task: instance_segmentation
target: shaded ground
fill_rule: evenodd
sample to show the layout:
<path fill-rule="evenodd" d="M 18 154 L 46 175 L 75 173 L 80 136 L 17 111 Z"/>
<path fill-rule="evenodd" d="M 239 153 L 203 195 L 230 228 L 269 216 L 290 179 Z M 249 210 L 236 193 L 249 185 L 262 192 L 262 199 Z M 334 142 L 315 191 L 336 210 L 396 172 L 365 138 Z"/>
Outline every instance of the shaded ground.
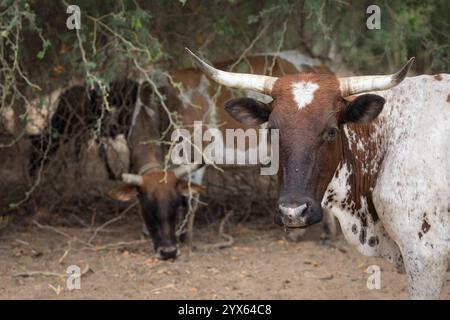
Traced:
<path fill-rule="evenodd" d="M 7 299 L 158 299 L 403 299 L 407 298 L 406 285 L 406 276 L 397 274 L 391 266 L 381 259 L 364 257 L 347 245 L 342 237 L 331 246 L 321 244 L 319 240 L 320 228 L 316 227 L 308 233 L 303 241 L 296 243 L 288 242 L 283 231 L 271 225 L 269 221 L 235 226 L 231 231 L 235 241 L 232 247 L 207 251 L 199 248 L 206 244 L 219 241 L 217 234 L 218 224 L 197 231 L 195 237 L 198 249 L 189 254 L 186 247 L 176 262 L 163 262 L 156 260 L 148 242 L 140 238 L 140 222 L 136 217 L 119 225 L 113 225 L 105 232 L 101 232 L 91 241 L 97 245 L 89 248 L 81 241 L 88 241 L 94 230 L 87 228 L 62 228 L 44 229 L 35 225 L 14 230 L 10 229 L 0 234 L 0 299 Z M 82 276 L 80 290 L 69 291 L 65 287 L 65 275 L 66 267 L 73 264 L 79 265 L 83 271 L 88 264 L 90 270 Z M 381 290 L 368 290 L 366 286 L 367 276 L 365 269 L 374 263 L 382 268 Z M 442 298 L 450 299 L 450 276 L 448 277 Z M 124 242 L 138 241 L 118 248 L 110 245 Z M 40 272 L 51 272 L 47 276 Z M 19 274 L 30 273 L 28 277 Z"/>

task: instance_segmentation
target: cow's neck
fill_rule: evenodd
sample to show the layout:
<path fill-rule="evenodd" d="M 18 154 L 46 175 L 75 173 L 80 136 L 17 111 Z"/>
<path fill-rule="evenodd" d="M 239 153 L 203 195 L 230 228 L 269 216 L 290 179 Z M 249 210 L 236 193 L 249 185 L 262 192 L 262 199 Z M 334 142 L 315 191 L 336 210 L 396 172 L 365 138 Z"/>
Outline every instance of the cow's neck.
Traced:
<path fill-rule="evenodd" d="M 379 167 L 384 153 L 382 149 L 383 140 L 380 128 L 380 123 L 375 122 L 368 124 L 360 125 L 351 123 L 343 125 L 340 135 L 341 143 L 341 159 L 324 197 L 324 205 L 328 207 L 332 206 L 334 208 L 338 207 L 350 214 L 359 216 L 363 225 L 367 225 L 368 220 L 377 221 L 378 217 L 372 202 L 372 192 L 375 185 Z"/>
<path fill-rule="evenodd" d="M 346 206 L 351 214 L 360 214 L 362 224 L 367 224 L 367 219 L 371 219 L 376 222 L 378 217 L 372 201 L 372 193 L 378 174 L 380 164 L 384 155 L 383 144 L 383 140 L 380 122 L 376 121 L 369 124 L 356 124 L 350 123 L 343 125 L 343 129 L 340 135 L 342 143 L 342 160 L 339 166 L 346 166 L 349 172 L 349 176 L 347 182 L 349 189 Z M 371 216 L 364 216 L 361 212 L 365 211 Z"/>
<path fill-rule="evenodd" d="M 382 119 L 370 124 L 359 125 L 355 124 L 344 124 L 340 136 L 342 144 L 341 153 L 341 160 L 330 183 L 327 188 L 321 205 L 337 217 L 345 235 L 348 240 L 359 247 L 360 251 L 368 255 L 379 255 L 379 244 L 381 240 L 378 236 L 378 229 L 382 227 L 373 204 L 372 193 L 377 177 L 380 164 L 384 154 L 382 128 Z"/>

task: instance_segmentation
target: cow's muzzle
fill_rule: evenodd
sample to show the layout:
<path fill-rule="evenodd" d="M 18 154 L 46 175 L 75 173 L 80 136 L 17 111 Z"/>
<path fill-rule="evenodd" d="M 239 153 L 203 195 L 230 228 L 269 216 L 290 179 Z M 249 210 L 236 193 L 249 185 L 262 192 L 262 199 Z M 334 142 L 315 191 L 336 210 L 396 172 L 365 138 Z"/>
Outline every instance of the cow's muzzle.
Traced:
<path fill-rule="evenodd" d="M 286 201 L 280 200 L 278 203 L 278 209 L 275 215 L 275 222 L 279 225 L 284 226 L 290 228 L 305 228 L 313 224 L 317 223 L 321 221 L 323 216 L 322 209 L 318 202 L 312 200 L 308 198 L 304 198 L 299 201 L 297 200 L 290 200 Z"/>
<path fill-rule="evenodd" d="M 158 259 L 163 260 L 174 259 L 178 257 L 180 253 L 180 251 L 178 245 L 174 245 L 170 246 L 161 246 L 156 249 Z"/>

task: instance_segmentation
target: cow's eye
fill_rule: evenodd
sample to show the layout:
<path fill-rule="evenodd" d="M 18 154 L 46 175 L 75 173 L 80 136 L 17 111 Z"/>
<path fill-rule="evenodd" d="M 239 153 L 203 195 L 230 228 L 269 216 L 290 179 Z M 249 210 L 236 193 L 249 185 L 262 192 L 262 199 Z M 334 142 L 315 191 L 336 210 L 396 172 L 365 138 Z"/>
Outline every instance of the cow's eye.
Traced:
<path fill-rule="evenodd" d="M 334 127 L 327 129 L 323 137 L 325 141 L 332 141 L 337 137 L 338 133 L 338 129 Z"/>

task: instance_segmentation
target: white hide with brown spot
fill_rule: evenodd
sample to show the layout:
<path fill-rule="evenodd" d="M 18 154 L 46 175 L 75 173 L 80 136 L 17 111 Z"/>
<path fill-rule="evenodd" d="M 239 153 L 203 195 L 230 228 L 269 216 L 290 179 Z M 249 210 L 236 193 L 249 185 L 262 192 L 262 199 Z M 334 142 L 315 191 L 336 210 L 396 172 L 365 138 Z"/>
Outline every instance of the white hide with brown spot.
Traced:
<path fill-rule="evenodd" d="M 339 219 L 345 237 L 365 255 L 384 256 L 398 267 L 401 262 L 400 251 L 410 283 L 410 294 L 412 298 L 438 298 L 443 284 L 450 247 L 450 104 L 447 100 L 450 89 L 450 75 L 442 75 L 442 80 L 437 80 L 431 76 L 422 76 L 405 79 L 401 84 L 390 90 L 376 93 L 386 98 L 386 103 L 380 117 L 382 124 L 369 139 L 378 139 L 377 156 L 384 156 L 379 169 L 367 159 L 365 174 L 379 174 L 372 194 L 374 205 L 380 220 L 374 223 L 367 214 L 366 238 L 378 237 L 379 244 L 371 247 L 367 241 L 363 244 L 358 240 L 361 222 L 357 213 L 342 208 L 334 203 L 323 204 Z M 324 199 L 334 190 L 337 200 L 344 200 L 350 193 L 348 179 L 351 168 L 345 163 L 341 163 L 328 187 Z M 351 150 L 365 148 L 365 142 L 347 130 L 348 143 Z M 379 139 L 382 134 L 385 139 Z"/>
<path fill-rule="evenodd" d="M 328 186 L 322 202 L 322 206 L 335 216 L 338 220 L 346 240 L 357 248 L 363 255 L 384 257 L 395 266 L 401 273 L 403 269 L 401 254 L 398 247 L 386 232 L 380 220 L 374 222 L 367 210 L 367 200 L 361 195 L 361 207 L 356 211 L 351 212 L 347 209 L 341 207 L 341 203 L 351 199 L 351 188 L 348 181 L 351 171 L 347 163 L 344 162 L 339 165 L 334 177 Z M 366 227 L 358 217 L 358 214 L 367 217 Z M 325 203 L 325 201 L 331 194 L 333 201 Z M 360 239 L 364 237 L 364 242 Z"/>

